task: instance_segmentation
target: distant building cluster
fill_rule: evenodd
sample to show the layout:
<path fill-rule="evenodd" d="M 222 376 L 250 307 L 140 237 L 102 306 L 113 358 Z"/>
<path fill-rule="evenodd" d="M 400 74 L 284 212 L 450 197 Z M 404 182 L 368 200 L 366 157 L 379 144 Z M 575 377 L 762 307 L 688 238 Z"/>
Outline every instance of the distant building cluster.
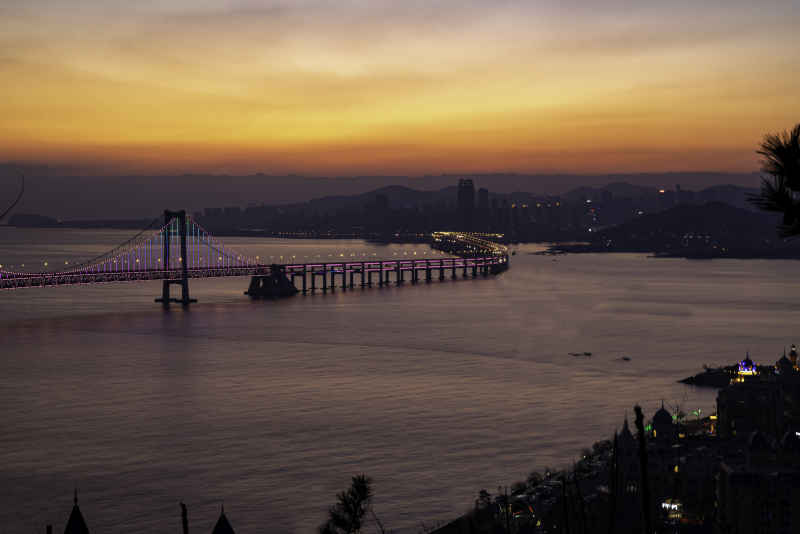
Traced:
<path fill-rule="evenodd" d="M 371 193 L 349 197 L 330 197 L 303 203 L 279 206 L 253 205 L 243 209 L 237 206 L 206 208 L 193 216 L 214 233 L 232 232 L 237 233 L 258 232 L 287 237 L 324 237 L 328 236 L 374 238 L 445 231 L 500 233 L 509 241 L 553 241 L 578 240 L 604 228 L 683 204 L 687 205 L 723 200 L 734 205 L 742 205 L 744 196 L 741 189 L 713 188 L 699 192 L 685 191 L 678 184 L 674 190 L 653 190 L 622 184 L 601 189 L 581 188 L 560 196 L 543 196 L 526 193 L 493 193 L 486 187 L 477 187 L 474 178 L 458 179 L 456 187 L 438 191 L 418 191 L 397 187 L 385 188 Z"/>

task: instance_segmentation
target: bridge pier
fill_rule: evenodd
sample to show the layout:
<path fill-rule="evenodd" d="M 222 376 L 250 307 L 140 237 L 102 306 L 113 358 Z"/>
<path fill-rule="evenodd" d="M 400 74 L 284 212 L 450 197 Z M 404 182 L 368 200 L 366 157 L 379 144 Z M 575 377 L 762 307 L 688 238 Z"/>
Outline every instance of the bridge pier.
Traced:
<path fill-rule="evenodd" d="M 307 269 L 306 265 L 304 265 L 302 275 L 303 279 L 302 286 L 302 290 L 303 294 L 307 294 L 307 280 L 306 282 L 307 276 Z"/>
<path fill-rule="evenodd" d="M 170 280 L 166 279 L 162 281 L 162 296 L 155 299 L 155 302 L 162 303 L 163 308 L 169 308 L 169 303 L 178 303 L 185 307 L 186 307 L 191 303 L 196 303 L 197 299 L 190 298 L 189 293 L 188 278 L 184 279 Z M 170 298 L 170 285 L 181 285 L 181 298 Z"/>
<path fill-rule="evenodd" d="M 171 279 L 167 278 L 162 281 L 162 296 L 155 299 L 155 302 L 161 303 L 164 308 L 168 308 L 171 302 L 179 303 L 186 307 L 191 303 L 198 301 L 189 297 L 188 275 L 188 266 L 187 245 L 186 241 L 187 235 L 187 227 L 186 214 L 185 210 L 176 211 L 164 210 L 164 216 L 165 226 L 163 244 L 163 268 L 166 274 L 170 271 L 170 242 L 172 234 L 172 229 L 170 223 L 175 219 L 177 219 L 180 243 L 180 258 L 181 266 L 180 279 Z M 181 299 L 170 298 L 170 285 L 181 285 Z"/>

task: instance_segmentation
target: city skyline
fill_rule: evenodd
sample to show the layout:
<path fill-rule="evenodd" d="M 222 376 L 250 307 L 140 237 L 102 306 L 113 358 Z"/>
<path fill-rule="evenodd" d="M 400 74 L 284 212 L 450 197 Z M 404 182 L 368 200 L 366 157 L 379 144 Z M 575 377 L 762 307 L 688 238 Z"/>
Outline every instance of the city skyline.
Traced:
<path fill-rule="evenodd" d="M 786 129 L 800 110 L 796 97 L 800 76 L 793 67 L 798 16 L 790 1 L 692 3 L 562 2 L 449 2 L 394 5 L 388 2 L 194 2 L 142 3 L 37 0 L 4 5 L 0 69 L 6 82 L 0 90 L 4 123 L 0 130 L 0 160 L 52 165 L 108 174 L 199 172 L 215 173 L 404 174 L 479 172 L 651 172 L 700 170 L 751 172 L 759 167 L 754 149 L 765 133 Z"/>

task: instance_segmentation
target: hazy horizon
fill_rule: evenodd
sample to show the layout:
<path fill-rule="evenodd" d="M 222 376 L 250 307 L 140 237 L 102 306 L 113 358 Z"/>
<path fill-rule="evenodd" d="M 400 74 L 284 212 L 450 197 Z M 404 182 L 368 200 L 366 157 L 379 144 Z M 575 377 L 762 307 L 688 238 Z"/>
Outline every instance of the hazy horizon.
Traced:
<path fill-rule="evenodd" d="M 93 175 L 64 176 L 56 169 L 46 172 L 41 168 L 23 168 L 0 164 L 0 172 L 8 185 L 0 196 L 0 205 L 11 202 L 17 193 L 17 177 L 14 171 L 22 168 L 26 176 L 26 192 L 14 213 L 35 213 L 63 219 L 124 219 L 153 216 L 168 208 L 184 208 L 194 211 L 210 207 L 290 204 L 324 197 L 358 195 L 389 186 L 401 186 L 422 191 L 436 191 L 456 185 L 459 177 L 472 177 L 476 188 L 484 187 L 495 193 L 527 192 L 536 195 L 560 195 L 579 187 L 600 187 L 617 182 L 625 182 L 641 187 L 673 189 L 678 184 L 685 190 L 699 190 L 718 185 L 734 185 L 742 187 L 756 187 L 759 183 L 758 173 L 665 173 L 564 175 L 560 174 L 445 174 L 418 176 L 361 176 L 339 177 L 258 174 L 242 175 L 189 174 L 177 175 L 127 175 L 115 176 Z"/>

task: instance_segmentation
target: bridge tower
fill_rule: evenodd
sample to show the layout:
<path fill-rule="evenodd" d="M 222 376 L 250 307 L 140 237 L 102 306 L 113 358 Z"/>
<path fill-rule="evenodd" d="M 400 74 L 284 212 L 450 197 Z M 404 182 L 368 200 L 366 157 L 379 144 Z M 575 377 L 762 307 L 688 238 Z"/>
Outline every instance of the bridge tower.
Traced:
<path fill-rule="evenodd" d="M 164 220 L 165 226 L 163 236 L 163 268 L 166 272 L 171 270 L 170 261 L 170 242 L 172 234 L 170 223 L 176 218 L 179 232 L 180 244 L 180 278 L 164 279 L 162 287 L 162 296 L 155 299 L 155 302 L 161 302 L 164 308 L 168 308 L 171 302 L 181 303 L 186 308 L 190 303 L 197 302 L 196 299 L 191 299 L 189 295 L 188 276 L 188 262 L 186 238 L 187 238 L 187 219 L 185 210 L 176 211 L 164 210 Z M 181 299 L 170 298 L 170 286 L 174 284 L 181 286 Z"/>

